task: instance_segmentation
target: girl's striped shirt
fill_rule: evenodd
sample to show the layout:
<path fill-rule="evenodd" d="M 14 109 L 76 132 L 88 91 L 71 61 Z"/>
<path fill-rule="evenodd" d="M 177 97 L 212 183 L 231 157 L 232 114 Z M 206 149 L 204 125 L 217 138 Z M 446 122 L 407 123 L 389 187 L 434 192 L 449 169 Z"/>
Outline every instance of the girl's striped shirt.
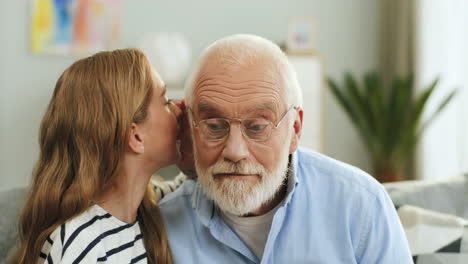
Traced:
<path fill-rule="evenodd" d="M 41 251 L 38 264 L 67 263 L 138 263 L 140 264 L 147 263 L 147 258 L 138 221 L 132 224 L 125 223 L 107 213 L 104 209 L 97 205 L 93 205 L 86 212 L 62 225 L 49 235 Z M 172 181 L 160 181 L 152 180 L 150 184 L 154 187 L 155 197 L 156 203 L 167 194 L 178 188 L 185 181 L 186 176 L 181 173 Z"/>
<path fill-rule="evenodd" d="M 147 264 L 147 257 L 138 221 L 134 223 L 130 224 L 123 222 L 107 213 L 104 209 L 97 205 L 93 205 L 87 211 L 57 228 L 47 239 L 41 251 L 38 263 L 45 263 L 49 264 L 56 263 L 123 263 L 127 264 L 132 263 Z"/>

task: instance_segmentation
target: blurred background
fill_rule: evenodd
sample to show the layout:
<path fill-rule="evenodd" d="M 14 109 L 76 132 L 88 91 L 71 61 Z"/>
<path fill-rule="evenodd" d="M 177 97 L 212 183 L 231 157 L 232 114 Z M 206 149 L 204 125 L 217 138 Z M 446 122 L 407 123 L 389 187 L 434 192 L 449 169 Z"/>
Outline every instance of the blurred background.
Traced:
<path fill-rule="evenodd" d="M 368 138 L 362 132 L 378 130 L 371 125 L 363 129 L 357 125 L 352 113 L 346 112 L 334 93 L 330 92 L 327 79 L 334 80 L 344 93 L 356 79 L 358 96 L 364 104 L 360 109 L 365 119 L 365 105 L 373 95 L 365 92 L 381 90 L 380 96 L 369 112 L 379 108 L 379 103 L 391 111 L 385 116 L 373 115 L 373 123 L 383 120 L 380 128 L 389 140 L 398 139 L 397 131 L 407 123 L 385 122 L 389 118 L 393 120 L 414 110 L 412 104 L 438 76 L 439 81 L 424 108 L 420 123 L 415 123 L 417 129 L 440 108 L 440 113 L 422 134 L 416 133 L 418 144 L 399 148 L 397 155 L 383 161 L 392 173 L 398 174 L 397 180 L 414 179 L 434 179 L 454 176 L 468 171 L 468 45 L 467 1 L 348 0 L 234 1 L 204 0 L 200 1 L 110 0 L 18 0 L 20 1 L 0 1 L 0 190 L 28 186 L 32 169 L 38 156 L 38 128 L 57 79 L 64 69 L 77 59 L 100 50 L 131 47 L 142 47 L 165 79 L 169 80 L 170 97 L 180 98 L 183 78 L 204 47 L 222 37 L 237 33 L 257 34 L 273 41 L 284 47 L 299 76 L 305 96 L 305 120 L 308 133 L 304 133 L 303 144 L 334 158 L 356 166 L 376 176 L 376 153 L 369 150 Z M 409 85 L 397 85 L 402 90 L 409 89 L 398 102 L 407 102 L 403 109 L 385 101 L 392 96 L 389 86 L 361 85 L 365 74 L 372 71 L 377 72 L 383 82 L 395 80 L 396 76 L 413 76 Z M 167 178 L 177 173 L 173 168 L 158 172 Z M 395 156 L 402 161 L 393 166 Z M 455 88 L 457 93 L 451 96 Z"/>

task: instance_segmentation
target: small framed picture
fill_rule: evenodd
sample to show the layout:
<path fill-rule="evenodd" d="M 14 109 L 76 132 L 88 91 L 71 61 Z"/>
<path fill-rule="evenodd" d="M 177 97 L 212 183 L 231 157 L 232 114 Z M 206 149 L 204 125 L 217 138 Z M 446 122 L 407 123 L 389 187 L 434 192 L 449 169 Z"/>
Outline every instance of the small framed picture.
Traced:
<path fill-rule="evenodd" d="M 315 49 L 315 22 L 313 18 L 309 17 L 294 17 L 290 19 L 288 25 L 286 47 L 286 52 L 293 54 L 310 54 L 314 53 Z"/>

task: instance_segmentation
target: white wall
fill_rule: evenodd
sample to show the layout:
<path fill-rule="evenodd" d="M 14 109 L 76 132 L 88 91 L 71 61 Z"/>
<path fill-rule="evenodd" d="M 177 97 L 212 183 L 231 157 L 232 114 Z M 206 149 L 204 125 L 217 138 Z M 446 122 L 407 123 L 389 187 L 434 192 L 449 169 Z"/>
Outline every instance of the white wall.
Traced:
<path fill-rule="evenodd" d="M 234 33 L 251 33 L 261 35 L 279 43 L 285 39 L 288 17 L 295 15 L 309 15 L 315 17 L 318 23 L 317 47 L 324 57 L 326 69 L 331 76 L 338 77 L 346 70 L 361 73 L 378 66 L 379 40 L 378 40 L 380 1 L 370 0 L 345 1 L 341 0 L 310 0 L 282 1 L 260 0 L 218 1 L 214 0 L 196 1 L 174 0 L 170 1 L 139 0 L 141 1 L 123 1 L 122 32 L 122 47 L 137 45 L 140 38 L 145 32 L 168 31 L 178 31 L 184 33 L 193 48 L 194 55 L 198 55 L 203 47 L 222 36 Z M 42 56 L 34 56 L 29 53 L 30 0 L 0 1 L 0 109 L 1 113 L 0 158 L 0 189 L 26 185 L 38 153 L 37 140 L 39 123 L 60 73 L 72 62 L 73 58 Z M 344 115 L 329 96 L 326 101 L 326 129 L 328 133 L 325 144 L 325 152 L 336 158 L 359 166 L 365 169 L 369 168 L 365 153 L 356 134 Z"/>
<path fill-rule="evenodd" d="M 54 83 L 59 74 L 66 66 L 72 62 L 72 58 L 33 56 L 29 54 L 29 1 L 0 1 L 0 34 L 1 38 L 0 45 L 0 86 L 1 109 L 0 152 L 0 189 L 8 188 L 27 184 L 35 160 L 38 154 L 37 140 L 38 136 L 37 132 L 40 120 L 53 89 Z"/>

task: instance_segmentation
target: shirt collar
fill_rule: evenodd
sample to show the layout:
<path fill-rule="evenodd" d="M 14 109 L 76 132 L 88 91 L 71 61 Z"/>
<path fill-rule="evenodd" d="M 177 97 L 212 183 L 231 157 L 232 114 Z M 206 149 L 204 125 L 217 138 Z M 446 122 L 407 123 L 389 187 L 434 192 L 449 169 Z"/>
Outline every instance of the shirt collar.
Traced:
<path fill-rule="evenodd" d="M 201 189 L 200 185 L 197 182 L 196 187 L 194 192 L 193 192 L 191 201 L 192 203 L 192 207 L 196 212 L 200 219 L 203 225 L 208 227 L 210 223 L 210 220 L 214 217 L 215 213 L 215 209 L 214 202 L 206 197 L 206 196 Z M 296 187 L 299 183 L 299 178 L 297 177 L 298 163 L 297 151 L 290 155 L 290 160 L 288 169 L 287 192 L 285 199 L 281 202 L 280 207 L 283 207 L 289 204 L 294 193 Z"/>
<path fill-rule="evenodd" d="M 290 154 L 290 159 L 288 171 L 287 191 L 285 199 L 281 202 L 282 204 L 281 208 L 282 207 L 286 205 L 290 202 L 293 195 L 296 187 L 299 183 L 299 179 L 297 174 L 298 168 L 298 162 L 297 151 L 295 151 L 291 156 Z"/>
<path fill-rule="evenodd" d="M 214 205 L 213 201 L 208 199 L 201 189 L 200 183 L 199 185 L 197 181 L 196 185 L 195 190 L 192 195 L 192 208 L 194 209 L 201 221 L 204 226 L 208 226 L 211 219 L 213 218 L 214 214 Z"/>

